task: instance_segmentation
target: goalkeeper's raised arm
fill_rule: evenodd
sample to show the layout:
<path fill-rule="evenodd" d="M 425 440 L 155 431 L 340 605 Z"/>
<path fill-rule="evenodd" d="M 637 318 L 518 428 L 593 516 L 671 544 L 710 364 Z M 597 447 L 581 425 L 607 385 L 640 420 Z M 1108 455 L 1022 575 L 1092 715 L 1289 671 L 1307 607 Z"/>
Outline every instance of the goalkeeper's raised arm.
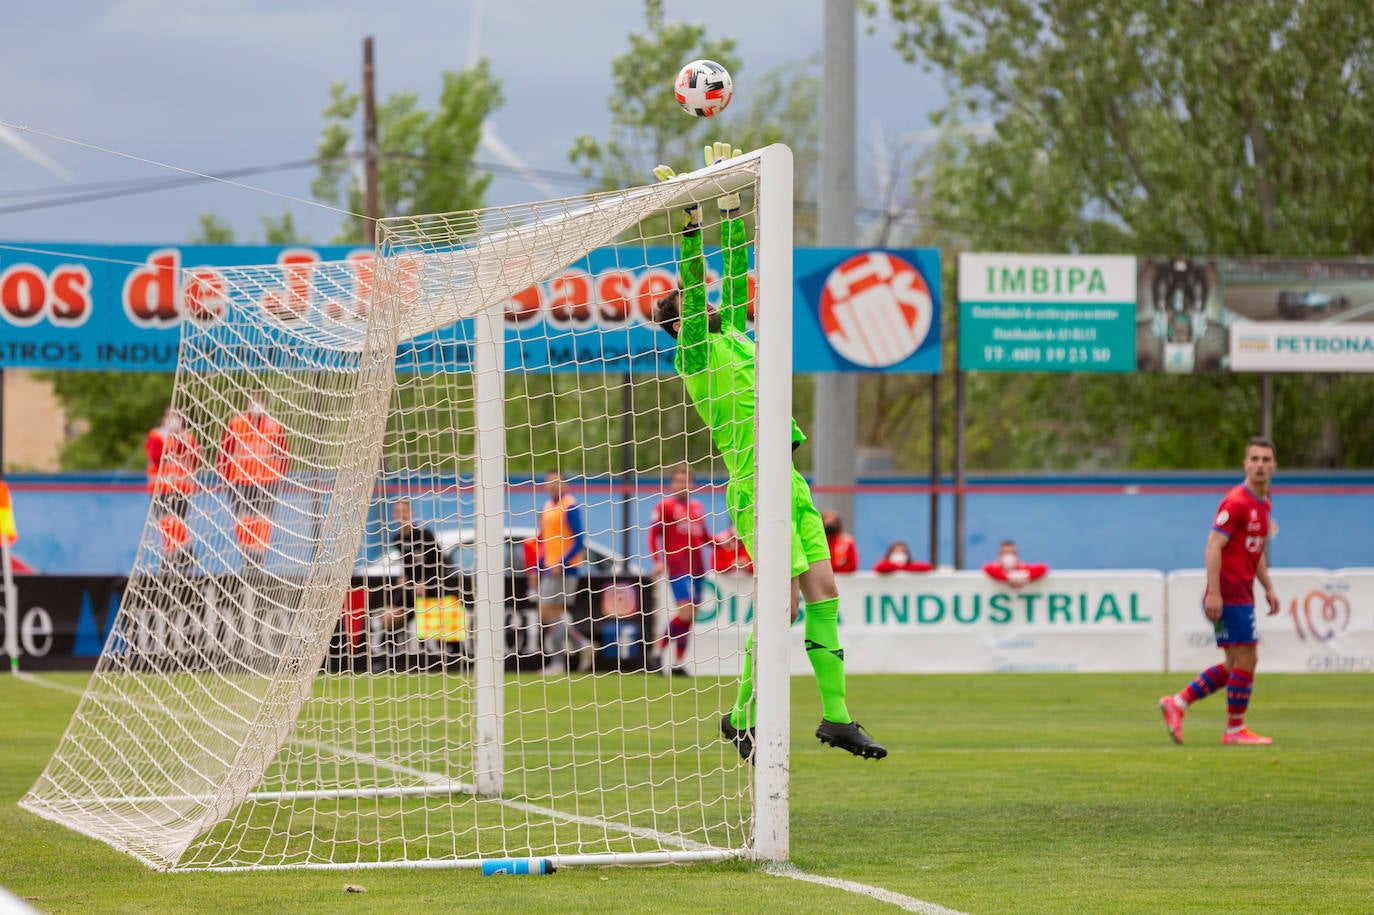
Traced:
<path fill-rule="evenodd" d="M 679 256 L 679 288 L 655 303 L 653 320 L 676 340 L 675 366 L 690 400 L 711 434 L 729 474 L 725 499 L 734 527 L 752 555 L 755 551 L 755 499 L 756 457 L 754 425 L 757 402 L 754 341 L 744 332 L 747 314 L 747 236 L 738 193 L 729 193 L 716 200 L 722 220 L 724 283 L 720 313 L 707 309 L 700 204 L 687 209 Z M 790 466 L 792 495 L 791 544 L 792 610 L 795 621 L 798 589 L 806 599 L 805 645 L 822 698 L 823 719 L 815 734 L 822 741 L 864 758 L 884 758 L 887 750 L 872 740 L 850 716 L 845 700 L 844 656 L 838 637 L 838 591 L 831 566 L 829 546 L 807 482 L 795 468 Z M 752 762 L 755 707 L 751 634 L 734 707 L 720 721 L 723 736 L 736 745 L 742 757 Z M 708 166 L 740 155 L 728 143 L 706 146 L 705 157 Z M 665 165 L 654 170 L 661 181 L 676 177 Z M 793 443 L 801 439 L 800 429 L 793 423 Z"/>

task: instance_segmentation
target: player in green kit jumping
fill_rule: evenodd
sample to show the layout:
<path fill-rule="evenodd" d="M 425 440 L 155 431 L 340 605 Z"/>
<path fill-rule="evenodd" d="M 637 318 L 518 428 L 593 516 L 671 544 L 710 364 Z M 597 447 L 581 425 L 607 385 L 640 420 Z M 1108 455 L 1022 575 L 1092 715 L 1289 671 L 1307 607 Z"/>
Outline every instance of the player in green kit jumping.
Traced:
<path fill-rule="evenodd" d="M 679 288 L 655 303 L 653 321 L 677 341 L 674 365 L 695 408 L 708 428 L 729 472 L 727 507 L 737 532 L 752 555 L 755 547 L 754 420 L 756 403 L 755 344 L 746 334 L 748 288 L 746 231 L 738 192 L 718 198 L 725 269 L 720 312 L 707 309 L 700 204 L 688 208 L 679 257 Z M 858 757 L 880 759 L 888 754 L 851 718 L 845 702 L 844 654 L 838 639 L 838 595 L 823 523 L 804 477 L 792 466 L 791 618 L 796 621 L 798 591 L 805 599 L 804 643 L 822 697 L 823 719 L 815 732 L 821 742 L 847 750 Z M 720 730 L 752 764 L 755 715 L 753 671 L 753 638 L 750 634 L 735 706 L 721 719 Z M 741 154 L 727 143 L 718 142 L 704 150 L 707 165 Z M 804 438 L 794 419 L 791 429 L 794 450 Z M 654 172 L 663 181 L 675 176 L 671 169 L 660 165 Z"/>

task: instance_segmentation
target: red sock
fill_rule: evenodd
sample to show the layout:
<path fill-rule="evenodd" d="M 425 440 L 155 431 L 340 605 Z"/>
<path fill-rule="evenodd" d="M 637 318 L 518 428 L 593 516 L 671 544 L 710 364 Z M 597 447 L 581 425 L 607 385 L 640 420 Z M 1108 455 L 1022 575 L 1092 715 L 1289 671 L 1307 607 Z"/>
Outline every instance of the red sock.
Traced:
<path fill-rule="evenodd" d="M 682 621 L 679 617 L 673 617 L 668 623 L 667 639 L 673 647 L 676 660 L 680 663 L 684 656 L 687 642 L 687 637 L 690 630 L 690 623 Z"/>
<path fill-rule="evenodd" d="M 1220 688 L 1228 682 L 1228 675 L 1224 665 L 1218 664 L 1203 671 L 1182 691 L 1181 696 L 1190 704 L 1211 694 Z"/>
<path fill-rule="evenodd" d="M 1237 730 L 1242 728 L 1252 690 L 1253 676 L 1251 672 L 1237 668 L 1233 668 L 1227 683 L 1227 730 Z"/>

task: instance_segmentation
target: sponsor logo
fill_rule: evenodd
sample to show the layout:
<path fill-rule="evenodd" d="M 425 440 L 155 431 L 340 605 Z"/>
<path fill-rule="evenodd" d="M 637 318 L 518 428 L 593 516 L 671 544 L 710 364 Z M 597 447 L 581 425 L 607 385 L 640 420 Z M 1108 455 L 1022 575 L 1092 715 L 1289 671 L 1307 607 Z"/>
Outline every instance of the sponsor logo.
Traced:
<path fill-rule="evenodd" d="M 1374 337 L 1363 337 L 1357 336 L 1337 337 L 1279 336 L 1276 342 L 1276 348 L 1279 352 L 1296 353 L 1341 354 L 1347 353 L 1374 354 Z"/>
<path fill-rule="evenodd" d="M 822 329 L 830 346 L 847 360 L 863 367 L 881 368 L 901 362 L 917 351 L 926 340 L 932 325 L 933 301 L 928 285 L 915 267 L 902 258 L 886 252 L 870 251 L 847 258 L 829 274 L 822 289 L 819 308 Z"/>
<path fill-rule="evenodd" d="M 1310 591 L 1300 599 L 1296 597 L 1290 602 L 1289 611 L 1298 637 L 1302 641 L 1328 642 L 1347 630 L 1352 616 L 1352 607 L 1344 591 L 1348 588 L 1342 583 L 1332 583 L 1325 589 Z"/>
<path fill-rule="evenodd" d="M 867 594 L 863 599 L 865 625 L 908 625 L 971 624 L 982 623 L 996 625 L 1126 625 L 1151 623 L 1153 618 L 1143 611 L 1138 593 L 1066 593 L 1062 592 L 1009 594 L 1001 592 L 988 595 L 976 592 L 947 595 L 929 594 Z"/>
<path fill-rule="evenodd" d="M 1031 294 L 1036 295 L 1107 296 L 1107 285 L 1103 272 L 1099 267 L 1064 266 L 1006 267 L 987 266 L 986 271 L 986 293 L 989 297 Z"/>

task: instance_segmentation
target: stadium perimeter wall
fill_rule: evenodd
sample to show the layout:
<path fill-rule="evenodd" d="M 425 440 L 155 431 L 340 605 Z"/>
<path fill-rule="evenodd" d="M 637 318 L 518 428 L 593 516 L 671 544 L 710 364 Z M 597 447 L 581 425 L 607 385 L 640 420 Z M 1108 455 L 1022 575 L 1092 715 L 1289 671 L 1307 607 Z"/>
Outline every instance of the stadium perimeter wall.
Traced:
<path fill-rule="evenodd" d="M 861 573 L 841 577 L 840 633 L 850 673 L 1057 672 L 1196 672 L 1216 662 L 1219 656 L 1200 606 L 1204 582 L 1202 570 L 1182 570 L 1168 574 L 1146 571 L 1060 571 L 1016 591 L 977 572 L 884 575 Z M 1374 673 L 1374 568 L 1334 570 L 1286 569 L 1272 572 L 1283 605 L 1279 615 L 1258 617 L 1264 671 Z M 18 578 L 21 669 L 90 669 L 109 635 L 125 580 L 112 576 L 73 577 L 39 575 Z M 690 661 L 698 674 L 734 676 L 747 627 L 753 619 L 752 579 L 746 576 L 712 577 L 699 613 Z M 167 652 L 194 651 L 204 628 L 224 633 L 245 631 L 259 619 L 236 601 L 220 601 L 213 611 L 198 603 L 161 644 Z M 791 629 L 790 666 L 794 674 L 808 673 L 800 623 Z M 521 644 L 519 628 L 538 614 L 507 613 L 508 644 Z M 347 638 L 336 638 L 332 669 L 349 669 Z M 606 633 L 604 604 L 593 594 L 593 633 Z M 600 648 L 614 654 L 624 647 L 608 640 Z M 340 637 L 348 625 L 341 607 Z"/>
<path fill-rule="evenodd" d="M 965 546 L 967 566 L 974 568 L 995 557 L 1000 539 L 1015 538 L 1026 561 L 1046 562 L 1054 569 L 1152 569 L 1167 571 L 1200 566 L 1212 514 L 1225 491 L 1241 479 L 1237 473 L 996 476 L 974 477 L 967 486 Z M 121 575 L 130 570 L 149 506 L 142 474 L 112 474 L 9 474 L 20 538 L 16 553 L 39 572 L 69 575 Z M 1272 545 L 1272 566 L 1338 568 L 1369 565 L 1374 532 L 1374 472 L 1286 473 L 1280 471 L 1272 498 L 1280 530 Z M 929 556 L 929 481 L 885 478 L 860 481 L 856 496 L 856 518 L 844 520 L 858 542 L 862 568 L 871 567 L 891 540 L 906 540 L 917 557 Z M 644 532 L 662 487 L 659 480 L 643 478 L 628 491 L 596 478 L 575 482 L 588 508 L 588 530 L 626 554 L 645 558 Z M 461 480 L 435 480 L 420 488 L 438 493 L 415 503 L 418 520 L 455 511 L 437 503 L 471 499 Z M 940 498 L 939 562 L 946 566 L 954 560 L 952 479 L 944 481 Z M 532 524 L 538 497 L 529 481 L 513 481 L 507 499 L 512 524 Z M 723 480 L 700 491 L 713 531 L 726 526 Z M 383 546 L 377 537 L 363 547 L 368 559 L 377 559 Z"/>

